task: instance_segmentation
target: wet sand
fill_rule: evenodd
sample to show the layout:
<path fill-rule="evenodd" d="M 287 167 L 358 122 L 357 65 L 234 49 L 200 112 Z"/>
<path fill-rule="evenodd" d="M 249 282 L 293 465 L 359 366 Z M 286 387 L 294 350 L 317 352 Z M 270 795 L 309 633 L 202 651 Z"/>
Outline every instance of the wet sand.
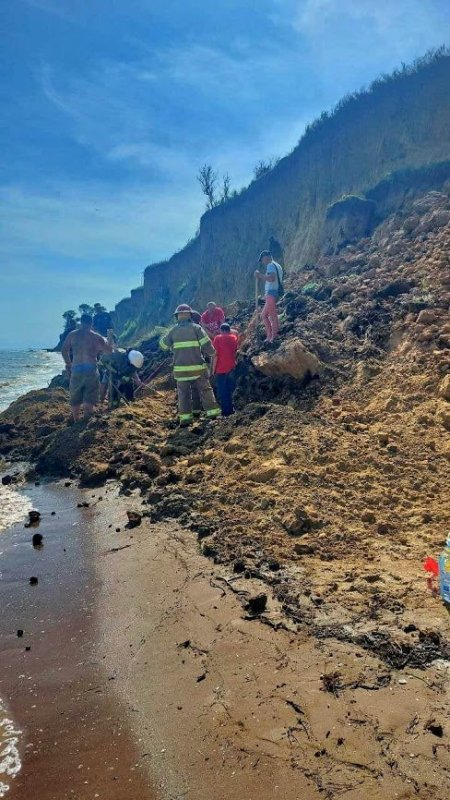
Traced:
<path fill-rule="evenodd" d="M 158 796 L 167 800 L 249 800 L 341 798 L 348 800 L 392 800 L 410 798 L 445 800 L 450 792 L 450 755 L 446 737 L 449 692 L 448 664 L 437 662 L 426 670 L 391 671 L 370 654 L 346 642 L 316 640 L 305 627 L 290 623 L 271 597 L 263 620 L 250 619 L 241 601 L 264 590 L 264 583 L 235 574 L 204 558 L 192 533 L 174 524 L 150 524 L 145 518 L 130 540 L 123 531 L 117 535 L 118 550 L 97 561 L 102 587 L 99 623 L 103 629 L 105 662 L 117 672 L 114 688 L 129 706 L 135 738 L 141 740 L 150 770 L 157 782 Z M 323 676 L 331 676 L 338 669 L 343 684 L 339 690 L 326 690 Z M 432 720 L 444 727 L 444 739 L 437 737 L 426 725 Z"/>
<path fill-rule="evenodd" d="M 97 658 L 95 611 L 99 589 L 95 568 L 95 543 L 90 533 L 92 520 L 98 509 L 77 508 L 77 503 L 88 500 L 95 503 L 92 492 L 81 494 L 78 490 L 49 484 L 26 490 L 35 507 L 43 513 L 39 528 L 25 529 L 21 523 L 0 534 L 0 600 L 2 611 L 0 629 L 0 696 L 16 728 L 20 730 L 19 745 L 22 768 L 16 779 L 0 778 L 11 786 L 6 795 L 11 800 L 24 800 L 33 797 L 37 800 L 91 800 L 95 798 L 118 800 L 126 797 L 153 800 L 149 777 L 138 768 L 137 750 L 128 729 L 125 710 L 115 694 L 104 688 L 115 679 Z M 43 533 L 44 543 L 41 549 L 32 548 L 31 539 L 34 531 Z M 28 581 L 31 576 L 38 576 L 38 584 L 32 587 Z M 22 638 L 17 637 L 17 629 L 25 631 Z"/>

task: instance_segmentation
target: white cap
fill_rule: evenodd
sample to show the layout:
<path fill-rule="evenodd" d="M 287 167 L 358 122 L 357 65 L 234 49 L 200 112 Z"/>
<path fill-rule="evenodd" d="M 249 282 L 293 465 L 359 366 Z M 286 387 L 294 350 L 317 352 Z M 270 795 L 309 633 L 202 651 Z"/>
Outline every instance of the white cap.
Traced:
<path fill-rule="evenodd" d="M 138 369 L 140 369 L 144 362 L 144 358 L 143 354 L 139 351 L 135 350 L 130 350 L 128 355 L 128 359 L 131 364 Z"/>

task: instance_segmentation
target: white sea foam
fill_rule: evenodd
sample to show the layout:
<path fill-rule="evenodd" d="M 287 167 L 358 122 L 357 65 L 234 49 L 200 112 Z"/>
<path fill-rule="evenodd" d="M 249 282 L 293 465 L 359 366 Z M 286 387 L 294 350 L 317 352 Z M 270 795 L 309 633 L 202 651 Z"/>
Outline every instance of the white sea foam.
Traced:
<path fill-rule="evenodd" d="M 0 485 L 0 532 L 25 519 L 27 515 L 28 511 L 32 509 L 32 504 L 29 498 L 23 494 L 8 486 L 4 486 Z"/>
<path fill-rule="evenodd" d="M 9 790 L 12 782 L 20 771 L 22 765 L 19 750 L 19 744 L 22 733 L 16 726 L 12 719 L 7 716 L 3 705 L 0 699 L 0 798 L 4 798 Z"/>

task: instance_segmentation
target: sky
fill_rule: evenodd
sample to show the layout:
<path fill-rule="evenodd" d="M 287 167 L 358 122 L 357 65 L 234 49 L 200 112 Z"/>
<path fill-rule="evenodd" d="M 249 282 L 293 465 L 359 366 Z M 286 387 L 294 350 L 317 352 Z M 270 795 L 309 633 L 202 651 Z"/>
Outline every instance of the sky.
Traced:
<path fill-rule="evenodd" d="M 296 145 L 308 123 L 350 91 L 450 40 L 449 0 L 187 0 L 1 0 L 0 23 L 3 34 L 0 61 L 1 122 L 0 127 L 0 348 L 53 346 L 61 327 L 61 313 L 84 302 L 100 302 L 111 308 L 141 282 L 145 265 L 170 256 L 194 235 L 205 205 L 196 176 L 203 163 L 211 163 L 219 175 L 230 174 L 232 188 L 238 189 L 250 182 L 256 162 L 286 154 Z"/>

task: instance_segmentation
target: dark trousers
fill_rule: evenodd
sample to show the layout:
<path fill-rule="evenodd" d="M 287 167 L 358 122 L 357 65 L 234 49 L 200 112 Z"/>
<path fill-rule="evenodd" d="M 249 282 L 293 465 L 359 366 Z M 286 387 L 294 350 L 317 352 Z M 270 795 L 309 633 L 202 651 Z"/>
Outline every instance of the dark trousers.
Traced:
<path fill-rule="evenodd" d="M 234 412 L 233 399 L 233 394 L 235 387 L 235 373 L 232 369 L 229 373 L 217 374 L 215 376 L 217 393 L 223 416 L 228 416 Z"/>

